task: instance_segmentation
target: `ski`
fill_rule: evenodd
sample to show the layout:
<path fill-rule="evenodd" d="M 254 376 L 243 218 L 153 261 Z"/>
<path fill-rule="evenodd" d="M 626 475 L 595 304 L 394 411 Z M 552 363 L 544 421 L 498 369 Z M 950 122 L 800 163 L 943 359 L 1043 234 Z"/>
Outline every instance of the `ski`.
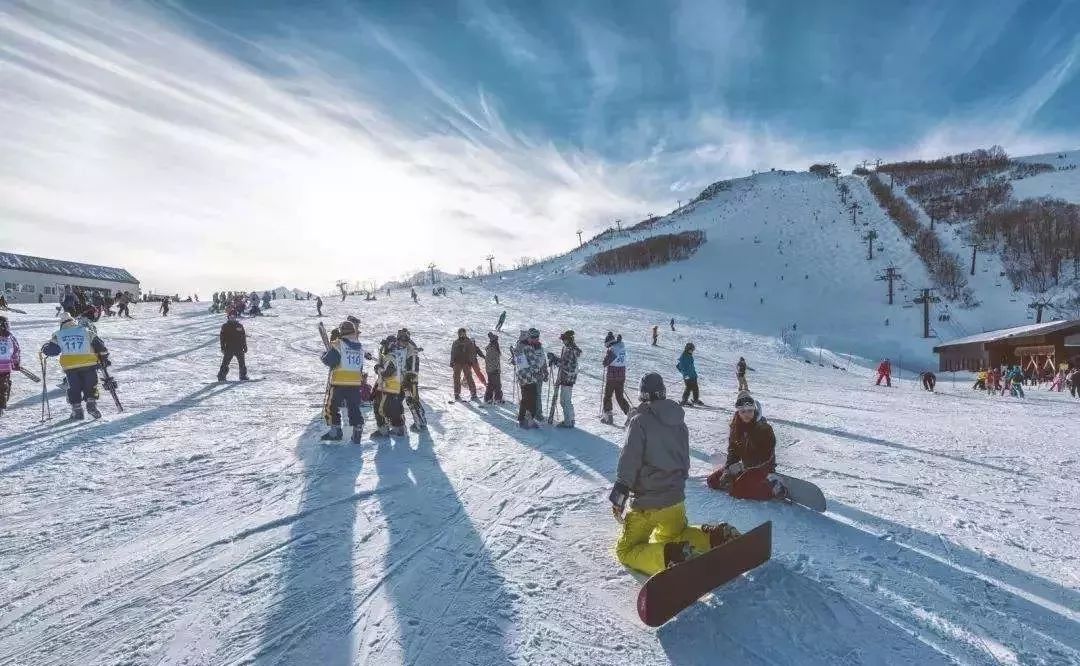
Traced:
<path fill-rule="evenodd" d="M 324 419 L 325 423 L 329 426 L 332 422 L 332 412 L 330 404 L 332 387 L 331 380 L 333 369 L 329 369 L 328 371 L 322 406 Z M 319 321 L 317 325 L 317 329 L 326 352 L 330 351 L 331 347 L 329 337 L 323 322 Z"/>
<path fill-rule="evenodd" d="M 102 384 L 111 396 L 118 411 L 122 413 L 124 409 L 117 392 L 118 385 L 115 379 L 109 375 L 106 365 L 105 360 L 99 356 L 99 367 L 103 376 Z"/>
<path fill-rule="evenodd" d="M 19 370 L 22 374 L 36 383 L 41 383 L 41 378 L 32 372 L 24 368 L 20 367 Z"/>
<path fill-rule="evenodd" d="M 7 307 L 3 308 L 0 308 L 0 311 L 4 311 L 13 312 L 24 315 L 27 314 L 25 311 L 18 309 Z"/>
<path fill-rule="evenodd" d="M 739 537 L 679 564 L 670 567 L 652 576 L 644 583 L 637 597 L 637 608 L 639 616 L 646 625 L 656 627 L 666 622 L 716 588 L 768 561 L 771 556 L 771 522 L 766 522 Z"/>

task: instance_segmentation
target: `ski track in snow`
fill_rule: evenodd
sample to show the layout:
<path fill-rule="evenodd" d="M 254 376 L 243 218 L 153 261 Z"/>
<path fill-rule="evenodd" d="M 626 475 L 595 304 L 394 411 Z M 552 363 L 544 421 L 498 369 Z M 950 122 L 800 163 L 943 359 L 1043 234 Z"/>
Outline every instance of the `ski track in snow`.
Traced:
<path fill-rule="evenodd" d="M 178 304 L 167 319 L 136 306 L 136 320 L 100 322 L 127 410 L 119 415 L 104 395 L 102 420 L 68 425 L 54 360 L 48 369 L 54 421 L 38 424 L 40 387 L 16 375 L 11 407 L 0 422 L 0 664 L 700 664 L 1080 664 L 1079 453 L 1066 433 L 1077 424 L 1080 402 L 1033 388 L 1028 400 L 988 399 L 943 375 L 938 394 L 927 394 L 906 380 L 891 389 L 873 387 L 868 370 L 842 372 L 801 362 L 775 340 L 707 324 L 683 324 L 651 348 L 643 333 L 670 314 L 500 288 L 501 306 L 494 305 L 486 284 L 414 305 L 403 292 L 375 303 L 326 301 L 327 325 L 355 312 L 369 341 L 408 325 L 420 346 L 430 433 L 379 443 L 321 445 L 321 397 L 325 379 L 312 304 L 275 300 L 272 318 L 246 320 L 253 383 L 214 383 L 220 317 L 205 314 L 204 305 Z M 692 522 L 726 520 L 743 529 L 774 521 L 774 560 L 723 588 L 656 631 L 640 625 L 633 607 L 639 580 L 616 563 L 611 550 L 618 531 L 606 502 L 623 431 L 597 423 L 601 340 L 608 329 L 626 333 L 632 377 L 658 369 L 674 394 L 682 386 L 673 365 L 685 339 L 697 343 L 703 398 L 717 409 L 688 411 L 694 457 L 687 502 Z M 480 342 L 503 308 L 509 311 L 504 355 L 520 327 L 537 325 L 550 345 L 564 328 L 575 328 L 585 356 L 575 397 L 579 431 L 518 431 L 512 406 L 449 405 L 448 348 L 455 328 L 465 324 Z M 830 503 L 825 516 L 787 505 L 733 500 L 704 488 L 710 457 L 724 447 L 738 354 L 757 369 L 749 378 L 779 436 L 779 466 L 822 487 Z M 11 320 L 28 358 L 53 330 L 52 306 L 33 306 Z"/>

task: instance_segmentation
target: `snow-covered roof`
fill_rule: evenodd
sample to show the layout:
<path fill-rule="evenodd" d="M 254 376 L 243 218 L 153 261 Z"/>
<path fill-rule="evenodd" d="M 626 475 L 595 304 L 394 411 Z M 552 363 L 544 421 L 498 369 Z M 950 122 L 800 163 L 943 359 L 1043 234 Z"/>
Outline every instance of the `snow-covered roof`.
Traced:
<path fill-rule="evenodd" d="M 88 279 L 105 280 L 138 285 L 138 280 L 126 270 L 118 268 L 36 257 L 5 252 L 0 252 L 0 268 L 59 275 Z"/>
<path fill-rule="evenodd" d="M 951 340 L 935 347 L 935 351 L 945 347 L 964 345 L 976 343 L 994 342 L 1011 338 L 1035 335 L 1043 335 L 1074 326 L 1080 327 L 1080 320 L 1061 320 L 988 331 L 979 334 Z"/>

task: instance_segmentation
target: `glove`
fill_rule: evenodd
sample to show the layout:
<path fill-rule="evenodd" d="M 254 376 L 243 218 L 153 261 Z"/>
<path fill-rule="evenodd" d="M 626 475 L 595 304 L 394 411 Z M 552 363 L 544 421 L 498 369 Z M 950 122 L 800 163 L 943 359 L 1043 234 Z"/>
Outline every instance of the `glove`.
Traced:
<path fill-rule="evenodd" d="M 724 473 L 728 476 L 732 477 L 736 477 L 742 473 L 745 468 L 744 464 L 740 461 L 736 461 L 724 469 Z"/>
<path fill-rule="evenodd" d="M 557 364 L 560 358 L 553 353 L 548 352 L 547 356 L 549 365 Z"/>
<path fill-rule="evenodd" d="M 612 511 L 613 515 L 617 521 L 622 522 L 626 502 L 629 496 L 629 488 L 620 482 L 616 482 L 613 487 L 609 495 L 609 500 L 612 505 Z"/>

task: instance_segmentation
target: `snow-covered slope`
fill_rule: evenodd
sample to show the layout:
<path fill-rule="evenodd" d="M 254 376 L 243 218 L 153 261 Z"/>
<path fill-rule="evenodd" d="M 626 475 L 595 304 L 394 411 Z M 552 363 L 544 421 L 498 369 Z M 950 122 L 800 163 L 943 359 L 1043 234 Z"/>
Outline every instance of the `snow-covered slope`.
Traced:
<path fill-rule="evenodd" d="M 408 325 L 424 350 L 421 384 L 431 424 L 430 434 L 361 445 L 320 445 L 323 369 L 312 304 L 278 299 L 268 317 L 247 321 L 253 383 L 213 384 L 220 319 L 195 304 L 178 304 L 167 319 L 139 304 L 133 321 L 102 321 L 127 410 L 84 425 L 38 424 L 40 388 L 17 375 L 10 407 L 0 425 L 0 664 L 531 664 L 1080 664 L 1080 515 L 1077 453 L 1072 443 L 1080 402 L 1038 389 L 1025 401 L 984 398 L 944 375 L 935 396 L 905 380 L 892 389 L 877 388 L 859 368 L 844 372 L 799 361 L 771 338 L 679 317 L 676 334 L 662 327 L 660 347 L 648 346 L 644 333 L 672 313 L 503 287 L 497 306 L 487 290 L 466 282 L 465 293 L 411 303 L 405 289 L 376 302 L 326 302 L 329 322 L 356 312 L 369 340 Z M 638 581 L 615 562 L 611 551 L 618 529 L 606 502 L 623 432 L 596 423 L 600 340 L 609 328 L 627 334 L 631 376 L 658 369 L 676 392 L 675 356 L 687 339 L 696 341 L 704 398 L 722 409 L 688 412 L 693 457 L 687 502 L 691 521 L 727 520 L 744 529 L 772 519 L 775 537 L 773 561 L 723 588 L 657 631 L 642 627 L 633 608 Z M 448 349 L 454 328 L 464 324 L 481 337 L 502 309 L 508 310 L 508 331 L 535 324 L 548 342 L 566 327 L 575 329 L 585 354 L 576 395 L 579 431 L 518 431 L 508 407 L 448 406 Z M 778 433 L 780 469 L 818 482 L 830 500 L 825 516 L 781 504 L 734 500 L 706 489 L 702 482 L 724 441 L 738 354 L 756 368 L 749 379 Z M 56 324 L 51 306 L 30 305 L 28 315 L 10 316 L 29 359 Z M 55 416 L 65 411 L 53 364 L 46 379 Z M 755 263 L 746 258 L 739 277 L 716 274 L 712 282 L 752 283 Z M 739 248 L 713 257 L 733 261 L 756 252 L 750 233 Z M 741 312 L 755 305 L 752 287 L 732 292 Z M 623 276 L 611 298 L 629 300 L 634 293 Z M 818 199 L 793 198 L 790 209 L 813 209 Z M 800 321 L 815 321 L 808 307 L 787 316 Z M 823 266 L 817 279 L 844 288 Z M 665 299 L 641 290 L 641 301 Z"/>
<path fill-rule="evenodd" d="M 1015 198 L 1028 198 L 1049 197 L 1061 199 L 1074 203 L 1080 203 L 1080 151 L 1062 151 L 1058 152 L 1020 158 L 1021 161 L 1033 163 L 1044 163 L 1055 167 L 1056 171 L 1044 173 L 1031 177 L 1011 181 Z"/>
<path fill-rule="evenodd" d="M 933 286 L 923 264 L 874 199 L 861 177 L 842 177 L 852 194 L 845 206 L 833 180 L 807 173 L 771 172 L 731 181 L 711 198 L 681 208 L 646 230 L 591 243 L 540 267 L 501 274 L 487 285 L 496 290 L 504 285 L 562 293 L 589 300 L 653 307 L 686 318 L 794 340 L 798 346 L 827 349 L 872 360 L 887 357 L 917 371 L 937 366 L 931 348 L 945 339 L 1026 322 L 1028 301 L 1018 297 L 999 279 L 1000 267 L 992 257 L 983 258 L 972 281 L 980 307 L 962 309 L 944 302 L 933 306 L 930 318 L 932 339 L 923 339 L 922 308 L 914 302 L 921 288 Z M 614 284 L 605 276 L 588 277 L 578 272 L 584 260 L 593 253 L 654 235 L 697 228 L 706 231 L 709 241 L 690 259 L 647 270 L 614 276 Z M 878 279 L 891 264 L 903 277 L 895 283 L 894 304 L 888 305 L 886 283 Z M 878 234 L 871 260 L 865 234 L 872 229 Z M 853 199 L 861 208 L 854 225 L 848 207 Z M 963 257 L 968 253 L 957 239 L 956 250 Z M 629 332 L 644 340 L 647 330 Z"/>

